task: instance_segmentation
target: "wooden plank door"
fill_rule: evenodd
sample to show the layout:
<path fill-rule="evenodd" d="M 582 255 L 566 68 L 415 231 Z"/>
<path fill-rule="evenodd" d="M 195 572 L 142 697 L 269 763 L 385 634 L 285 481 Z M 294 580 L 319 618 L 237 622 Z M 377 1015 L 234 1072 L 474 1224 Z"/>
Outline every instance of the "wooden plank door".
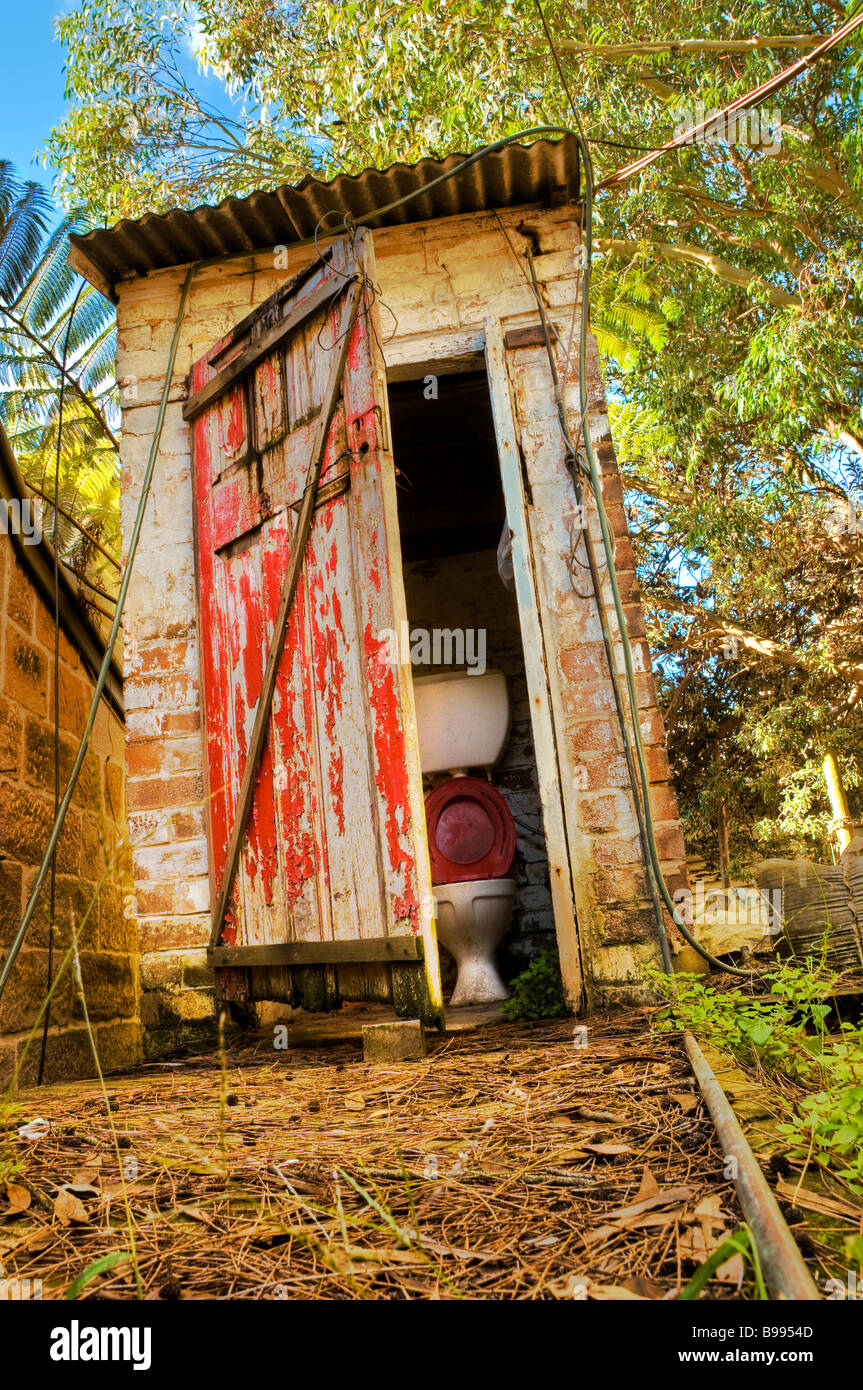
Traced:
<path fill-rule="evenodd" d="M 570 1004 L 577 1010 L 584 998 L 583 974 L 575 910 L 574 855 L 568 839 L 552 705 L 547 673 L 549 666 L 542 625 L 531 534 L 530 509 L 525 492 L 505 344 L 498 320 L 486 321 L 486 364 L 508 525 L 511 537 L 515 588 L 524 651 L 534 743 L 548 857 L 550 885 L 561 971 Z"/>
<path fill-rule="evenodd" d="M 212 902 L 218 902 L 243 773 L 311 457 L 344 332 L 347 287 L 360 276 L 359 309 L 349 330 L 345 363 L 324 445 L 322 472 L 300 577 L 290 612 L 244 838 L 224 919 L 214 922 L 212 958 L 224 997 L 282 999 L 328 1008 L 343 998 L 392 1000 L 400 1013 L 438 1021 L 442 1003 L 410 670 L 386 663 L 393 646 L 386 637 L 405 617 L 384 369 L 379 345 L 371 238 L 340 239 L 194 364 L 185 414 L 192 421 L 202 687 L 207 758 Z"/>

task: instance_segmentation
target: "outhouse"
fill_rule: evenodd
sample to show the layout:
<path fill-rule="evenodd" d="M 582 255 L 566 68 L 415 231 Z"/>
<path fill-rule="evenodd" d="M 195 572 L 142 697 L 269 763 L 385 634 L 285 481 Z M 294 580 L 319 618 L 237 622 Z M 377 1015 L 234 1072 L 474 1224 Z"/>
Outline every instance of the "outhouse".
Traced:
<path fill-rule="evenodd" d="M 169 398 L 124 620 L 128 797 L 146 1010 L 156 1028 L 210 1014 L 212 968 L 223 997 L 239 1005 L 261 998 L 329 1008 L 343 999 L 392 1000 L 398 1013 L 441 1021 L 443 1000 L 427 829 L 414 685 L 421 677 L 480 666 L 505 674 L 513 720 L 505 754 L 487 774 L 510 808 L 517 833 L 513 924 L 502 945 L 511 971 L 556 938 L 566 988 L 574 1006 L 642 998 L 642 966 L 657 957 L 657 934 L 582 528 L 598 534 L 593 502 L 576 503 L 532 273 L 546 313 L 573 436 L 581 426 L 574 352 L 583 305 L 578 153 L 570 137 L 498 150 L 465 166 L 462 155 L 301 184 L 128 222 L 74 239 L 71 264 L 117 303 L 124 536 L 129 543 L 174 342 Z M 669 887 L 685 885 L 685 860 L 595 343 L 588 339 L 588 428 L 599 458 L 635 665 L 657 840 Z M 305 549 L 292 557 L 310 466 L 318 461 Z M 598 597 L 615 629 L 607 572 Z"/>

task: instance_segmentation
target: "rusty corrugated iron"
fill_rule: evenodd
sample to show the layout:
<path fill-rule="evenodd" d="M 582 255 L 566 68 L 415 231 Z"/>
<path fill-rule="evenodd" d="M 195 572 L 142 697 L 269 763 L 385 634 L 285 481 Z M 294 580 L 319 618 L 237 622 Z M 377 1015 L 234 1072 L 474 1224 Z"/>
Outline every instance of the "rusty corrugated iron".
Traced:
<path fill-rule="evenodd" d="M 424 159 L 412 165 L 397 163 L 384 170 L 368 169 L 357 175 L 340 174 L 326 183 L 310 176 L 298 184 L 226 199 L 220 204 L 121 221 L 113 227 L 72 236 L 71 264 L 106 293 L 121 279 L 193 261 L 303 241 L 312 236 L 324 214 L 350 214 L 354 220 L 375 227 L 404 224 L 490 209 L 569 200 L 578 195 L 578 146 L 572 136 L 555 141 L 541 140 L 526 146 L 513 144 L 487 155 L 449 179 L 381 217 L 368 217 L 371 212 L 423 187 L 467 158 L 455 152 L 444 159 Z M 337 225 L 334 215 L 327 224 L 330 230 Z"/>

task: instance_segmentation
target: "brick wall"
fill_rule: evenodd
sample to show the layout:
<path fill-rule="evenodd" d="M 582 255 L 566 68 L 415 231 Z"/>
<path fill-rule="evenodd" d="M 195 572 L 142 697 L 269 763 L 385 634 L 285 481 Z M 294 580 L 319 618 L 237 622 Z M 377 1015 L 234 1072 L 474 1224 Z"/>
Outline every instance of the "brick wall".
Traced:
<path fill-rule="evenodd" d="M 70 949 L 72 920 L 78 935 L 84 993 L 103 1069 L 114 1070 L 136 1061 L 141 1051 L 137 1003 L 137 929 L 128 912 L 130 881 L 125 832 L 123 728 L 102 702 L 92 741 L 58 848 L 55 912 L 55 971 Z M 53 617 L 34 591 L 8 537 L 0 534 L 0 823 L 0 953 L 5 953 L 18 925 L 52 826 L 54 773 Z M 31 1043 L 48 986 L 49 893 L 47 884 L 0 1005 L 0 1087 L 5 1087 L 17 1068 L 22 1086 L 35 1081 L 42 1029 Z M 46 1080 L 95 1074 L 90 1040 L 68 966 L 52 999 L 50 1031 L 46 1053 Z M 61 739 L 61 792 L 89 710 L 93 684 L 74 650 L 60 632 L 59 720 Z"/>
<path fill-rule="evenodd" d="M 271 252 L 202 268 L 194 279 L 180 336 L 165 425 L 124 622 L 128 752 L 128 793 L 141 947 L 142 1016 L 154 1051 L 212 1025 L 212 1002 L 206 967 L 210 892 L 204 806 L 204 765 L 200 718 L 189 432 L 180 414 L 189 366 L 315 253 L 300 247 L 277 267 Z M 594 1003 L 638 996 L 640 966 L 657 955 L 647 891 L 634 834 L 634 808 L 625 782 L 592 597 L 576 598 L 572 581 L 573 537 L 564 520 L 573 507 L 546 364 L 539 348 L 508 352 L 508 368 L 532 499 L 530 516 L 566 820 L 585 970 Z M 482 351 L 486 321 L 496 319 L 502 329 L 537 323 L 536 307 L 517 253 L 534 244 L 537 274 L 553 315 L 567 336 L 580 284 L 575 254 L 579 239 L 570 208 L 472 215 L 374 233 L 377 273 L 386 320 L 385 356 L 390 369 L 415 376 L 418 363 Z M 122 439 L 124 536 L 128 536 L 139 499 L 185 269 L 159 272 L 118 284 L 118 376 L 126 387 Z M 596 356 L 592 347 L 590 388 L 596 413 L 591 426 L 602 455 L 607 499 L 618 537 L 617 565 L 626 588 L 631 634 L 641 663 L 641 718 L 649 749 L 663 852 L 672 882 L 685 874 L 681 839 L 647 653 Z M 565 383 L 567 408 L 575 433 L 579 416 L 576 384 L 570 372 Z"/>
<path fill-rule="evenodd" d="M 641 999 L 640 966 L 659 961 L 656 927 L 600 624 L 572 485 L 565 465 L 545 350 L 539 346 L 513 350 L 508 364 L 532 504 L 530 520 L 546 646 L 553 655 L 548 672 L 572 861 L 581 950 L 588 995 L 596 1004 Z M 651 783 L 651 801 L 661 865 L 670 890 L 688 885 L 685 851 L 646 639 L 639 592 L 596 345 L 592 337 L 588 341 L 588 403 L 591 437 L 602 473 L 603 499 L 614 538 L 614 560 L 632 649 L 639 718 Z M 623 657 L 596 507 L 585 489 L 586 520 L 598 567 L 602 602 L 613 641 L 616 669 L 623 687 Z M 561 357 L 560 367 L 570 432 L 577 440 L 580 414 L 577 371 Z M 666 927 L 675 945 L 677 935 L 666 913 Z"/>

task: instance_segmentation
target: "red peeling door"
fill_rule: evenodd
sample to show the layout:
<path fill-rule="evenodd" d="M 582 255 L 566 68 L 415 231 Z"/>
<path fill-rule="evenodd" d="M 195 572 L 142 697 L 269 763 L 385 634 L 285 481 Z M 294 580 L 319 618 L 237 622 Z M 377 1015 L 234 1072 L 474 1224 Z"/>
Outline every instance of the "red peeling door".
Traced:
<path fill-rule="evenodd" d="M 410 669 L 389 663 L 405 612 L 384 373 L 374 297 L 371 237 L 361 232 L 352 243 L 343 238 L 255 311 L 193 366 L 185 415 L 192 422 L 201 664 L 207 761 L 212 903 L 229 891 L 223 914 L 215 909 L 211 955 L 226 999 L 284 999 L 329 1008 L 342 998 L 391 999 L 400 1013 L 439 1019 L 441 998 Z M 316 440 L 323 460 L 301 568 L 285 625 L 276 623 Z M 238 816 L 246 759 L 257 738 L 264 743 L 249 771 L 248 819 Z M 275 682 L 271 702 L 260 700 L 269 658 Z M 235 868 L 230 861 L 234 820 L 246 828 L 235 832 Z M 281 630 L 284 650 L 273 646 Z"/>

